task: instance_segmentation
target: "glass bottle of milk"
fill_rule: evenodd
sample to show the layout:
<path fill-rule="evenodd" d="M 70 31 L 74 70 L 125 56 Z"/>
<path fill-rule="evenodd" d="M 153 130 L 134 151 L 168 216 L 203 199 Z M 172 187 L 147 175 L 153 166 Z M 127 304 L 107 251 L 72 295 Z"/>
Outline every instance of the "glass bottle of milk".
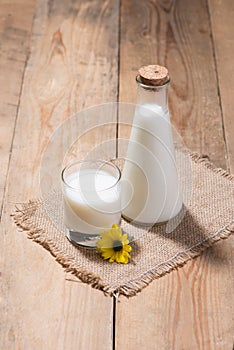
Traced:
<path fill-rule="evenodd" d="M 167 91 L 170 79 L 166 68 L 158 65 L 149 65 L 141 68 L 136 79 L 138 86 L 138 91 L 137 104 L 133 121 L 129 143 L 122 176 L 122 215 L 129 220 L 138 223 L 147 224 L 162 223 L 167 221 L 176 216 L 180 211 L 182 207 L 182 202 L 179 187 L 178 175 L 175 160 L 175 154 L 173 142 L 167 98 Z"/>

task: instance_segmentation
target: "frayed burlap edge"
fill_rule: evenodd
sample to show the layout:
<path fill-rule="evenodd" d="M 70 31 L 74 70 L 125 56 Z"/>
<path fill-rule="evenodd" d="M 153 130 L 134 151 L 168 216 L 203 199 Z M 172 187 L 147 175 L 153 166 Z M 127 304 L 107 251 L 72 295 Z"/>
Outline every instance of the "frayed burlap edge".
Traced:
<path fill-rule="evenodd" d="M 31 200 L 27 203 L 23 203 L 20 208 L 16 207 L 16 211 L 12 214 L 15 224 L 23 230 L 27 232 L 28 237 L 41 245 L 50 252 L 52 256 L 54 256 L 56 261 L 62 265 L 66 272 L 70 273 L 75 276 L 81 281 L 90 285 L 94 288 L 103 291 L 105 295 L 116 296 L 123 295 L 127 297 L 135 296 L 136 294 L 140 292 L 154 280 L 182 266 L 190 260 L 201 254 L 204 250 L 220 240 L 228 238 L 234 231 L 234 222 L 232 222 L 209 238 L 182 252 L 176 255 L 170 259 L 158 265 L 135 279 L 131 280 L 114 290 L 103 282 L 100 276 L 96 275 L 89 271 L 87 271 L 81 267 L 77 266 L 77 262 L 69 256 L 64 256 L 63 252 L 56 244 L 53 240 L 44 237 L 45 231 L 41 228 L 36 227 L 30 219 L 36 210 L 41 204 L 41 200 Z M 189 153 L 192 159 L 196 163 L 202 163 L 205 167 L 222 176 L 232 181 L 234 180 L 234 176 L 230 174 L 225 170 L 221 168 L 216 168 L 206 157 L 202 157 L 195 153 Z"/>
<path fill-rule="evenodd" d="M 27 203 L 21 203 L 20 207 L 16 207 L 15 211 L 12 215 L 15 223 L 22 231 L 26 231 L 28 238 L 41 245 L 50 252 L 57 262 L 61 264 L 65 270 L 65 272 L 68 272 L 74 275 L 78 278 L 83 282 L 89 284 L 94 288 L 101 290 L 106 294 L 110 294 L 106 290 L 107 287 L 103 284 L 100 277 L 80 267 L 71 266 L 77 263 L 69 256 L 64 255 L 64 253 L 57 245 L 54 241 L 44 236 L 47 233 L 44 229 L 36 227 L 32 222 L 31 218 L 37 209 L 42 203 L 40 200 L 31 200 Z"/>

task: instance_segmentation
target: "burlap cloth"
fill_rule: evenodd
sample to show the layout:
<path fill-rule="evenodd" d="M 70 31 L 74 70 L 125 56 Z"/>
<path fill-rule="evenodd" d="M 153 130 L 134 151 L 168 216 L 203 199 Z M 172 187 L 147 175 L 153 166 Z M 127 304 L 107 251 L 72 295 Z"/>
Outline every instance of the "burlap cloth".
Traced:
<path fill-rule="evenodd" d="M 206 248 L 221 239 L 227 238 L 234 230 L 233 212 L 234 204 L 233 182 L 234 177 L 222 169 L 215 168 L 207 159 L 201 158 L 195 154 L 190 154 L 191 165 L 192 183 L 190 194 L 190 200 L 182 214 L 181 221 L 177 227 L 173 228 L 173 220 L 168 224 L 150 228 L 133 226 L 123 220 L 121 225 L 126 232 L 134 235 L 136 239 L 132 244 L 131 260 L 128 265 L 107 262 L 101 259 L 99 253 L 94 249 L 76 248 L 69 242 L 62 231 L 57 229 L 58 223 L 53 223 L 48 215 L 47 205 L 44 201 L 38 200 L 24 204 L 13 214 L 16 224 L 28 232 L 28 237 L 40 244 L 51 253 L 67 272 L 71 273 L 82 281 L 110 295 L 122 294 L 129 297 L 139 292 L 153 280 L 164 275 L 172 270 L 181 266 L 190 259 L 196 257 Z M 61 216 L 57 208 L 58 221 Z"/>

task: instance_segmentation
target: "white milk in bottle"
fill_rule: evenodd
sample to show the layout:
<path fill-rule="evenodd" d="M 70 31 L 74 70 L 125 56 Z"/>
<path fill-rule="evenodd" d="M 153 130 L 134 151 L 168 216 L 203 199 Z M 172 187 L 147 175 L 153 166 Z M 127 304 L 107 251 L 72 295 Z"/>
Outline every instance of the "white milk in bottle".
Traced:
<path fill-rule="evenodd" d="M 139 73 L 136 79 L 138 84 L 138 94 L 137 103 L 124 167 L 122 177 L 122 215 L 129 220 L 141 223 L 148 224 L 161 223 L 167 221 L 177 215 L 180 211 L 182 207 L 182 202 L 179 189 L 178 175 L 175 161 L 175 157 L 170 120 L 167 101 L 167 89 L 169 82 L 168 72 L 166 68 L 156 65 L 151 65 L 140 68 Z"/>

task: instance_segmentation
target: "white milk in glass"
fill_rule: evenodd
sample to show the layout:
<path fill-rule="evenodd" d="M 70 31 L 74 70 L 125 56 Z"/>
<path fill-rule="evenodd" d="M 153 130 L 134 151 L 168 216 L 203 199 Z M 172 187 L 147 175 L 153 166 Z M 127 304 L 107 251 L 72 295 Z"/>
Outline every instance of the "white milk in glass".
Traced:
<path fill-rule="evenodd" d="M 112 227 L 113 224 L 119 224 L 121 216 L 120 207 L 120 195 L 118 186 L 116 184 L 117 179 L 106 171 L 91 169 L 84 169 L 69 175 L 66 179 L 66 185 L 63 191 L 64 197 L 65 224 L 68 230 L 81 233 L 94 234 L 98 234 L 103 229 Z"/>

